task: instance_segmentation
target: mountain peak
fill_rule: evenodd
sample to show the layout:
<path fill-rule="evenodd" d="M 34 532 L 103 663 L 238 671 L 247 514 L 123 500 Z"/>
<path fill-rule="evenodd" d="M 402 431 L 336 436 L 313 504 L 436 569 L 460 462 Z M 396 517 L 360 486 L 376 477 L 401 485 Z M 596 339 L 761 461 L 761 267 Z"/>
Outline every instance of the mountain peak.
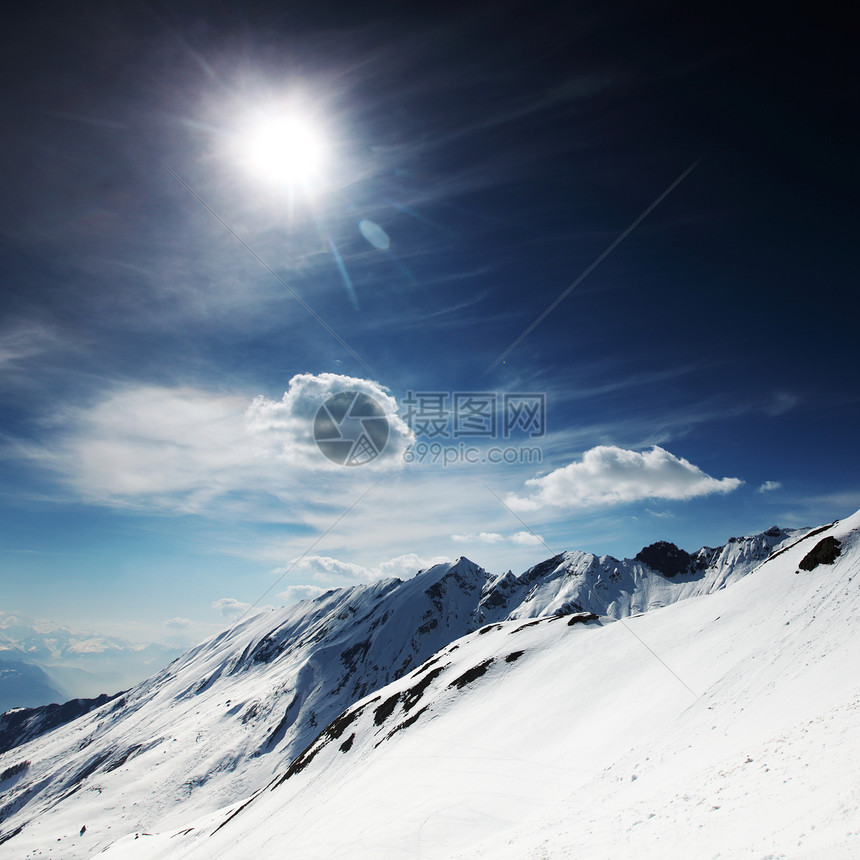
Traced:
<path fill-rule="evenodd" d="M 5 816 L 0 840 L 38 832 L 28 824 L 36 820 L 62 834 L 63 823 L 92 792 L 73 790 L 85 784 L 118 798 L 130 783 L 142 783 L 133 803 L 117 803 L 99 814 L 101 848 L 110 837 L 110 826 L 145 831 L 161 820 L 165 790 L 177 797 L 176 812 L 236 801 L 261 788 L 289 761 L 305 761 L 301 754 L 330 723 L 339 733 L 347 724 L 337 716 L 374 703 L 371 724 L 388 734 L 414 725 L 427 702 L 407 715 L 413 704 L 433 686 L 449 700 L 474 680 L 520 664 L 526 638 L 542 639 L 544 630 L 583 629 L 588 619 L 600 615 L 601 622 L 641 615 L 687 598 L 718 592 L 776 555 L 799 535 L 799 531 L 741 538 L 718 548 L 704 548 L 692 557 L 665 540 L 644 548 L 636 561 L 574 551 L 560 553 L 520 573 L 494 576 L 465 556 L 434 565 L 405 580 L 389 579 L 334 590 L 312 600 L 249 617 L 188 652 L 157 675 L 112 702 L 80 717 L 71 728 L 55 727 L 47 741 L 37 737 L 4 760 L 0 773 L 29 761 L 28 769 L 11 772 L 3 792 L 14 788 L 24 800 Z M 64 857 L 92 856 L 97 831 L 87 818 L 87 839 L 71 852 L 64 838 Z M 362 740 L 351 728 L 334 749 L 339 757 Z M 139 777 L 159 766 L 158 787 Z M 403 686 L 382 696 L 381 689 L 396 681 Z M 496 632 L 506 651 L 493 654 Z M 570 625 L 553 621 L 564 616 Z"/>
<path fill-rule="evenodd" d="M 668 577 L 672 577 L 678 574 L 687 572 L 690 568 L 692 561 L 691 556 L 671 542 L 659 541 L 644 548 L 636 555 L 634 560 L 639 561 L 647 565 L 652 569 L 661 573 Z"/>

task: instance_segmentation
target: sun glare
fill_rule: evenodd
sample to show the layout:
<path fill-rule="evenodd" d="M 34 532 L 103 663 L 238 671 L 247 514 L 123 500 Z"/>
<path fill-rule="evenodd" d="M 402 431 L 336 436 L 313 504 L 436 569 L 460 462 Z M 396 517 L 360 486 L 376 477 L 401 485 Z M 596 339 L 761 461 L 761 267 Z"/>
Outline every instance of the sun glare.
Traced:
<path fill-rule="evenodd" d="M 296 116 L 269 117 L 258 122 L 248 132 L 244 148 L 244 159 L 252 173 L 263 181 L 288 186 L 301 186 L 307 189 L 320 177 L 325 158 L 325 147 L 320 135 L 306 120 Z"/>

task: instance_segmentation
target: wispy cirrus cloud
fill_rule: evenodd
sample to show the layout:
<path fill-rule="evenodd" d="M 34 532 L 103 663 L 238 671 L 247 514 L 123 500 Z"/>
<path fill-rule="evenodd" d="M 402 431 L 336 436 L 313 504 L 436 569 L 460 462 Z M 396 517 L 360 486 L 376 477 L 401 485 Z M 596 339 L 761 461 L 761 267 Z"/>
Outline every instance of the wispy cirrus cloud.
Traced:
<path fill-rule="evenodd" d="M 57 332 L 52 328 L 39 323 L 31 322 L 20 322 L 13 325 L 7 325 L 0 333 L 0 369 L 5 373 L 19 366 L 26 361 L 42 354 L 58 346 L 61 340 Z"/>
<path fill-rule="evenodd" d="M 541 476 L 525 481 L 530 495 L 510 494 L 505 501 L 515 511 L 536 511 L 546 508 L 572 508 L 614 505 L 650 499 L 684 500 L 706 495 L 731 492 L 743 483 L 737 478 L 714 479 L 686 459 L 677 457 L 657 445 L 649 451 L 641 452 L 605 445 L 587 450 L 580 460 Z"/>
<path fill-rule="evenodd" d="M 402 463 L 402 455 L 412 433 L 397 413 L 397 402 L 381 385 L 370 380 L 329 373 L 319 374 L 296 374 L 280 400 L 214 392 L 190 387 L 125 386 L 109 392 L 90 406 L 69 410 L 54 423 L 60 428 L 49 442 L 19 444 L 16 453 L 59 474 L 72 489 L 91 501 L 124 506 L 135 505 L 197 510 L 233 493 L 278 493 L 309 472 L 344 471 L 321 454 L 313 439 L 315 413 L 328 397 L 347 391 L 364 392 L 381 406 L 389 425 L 389 439 L 381 454 L 368 468 L 398 468 Z"/>

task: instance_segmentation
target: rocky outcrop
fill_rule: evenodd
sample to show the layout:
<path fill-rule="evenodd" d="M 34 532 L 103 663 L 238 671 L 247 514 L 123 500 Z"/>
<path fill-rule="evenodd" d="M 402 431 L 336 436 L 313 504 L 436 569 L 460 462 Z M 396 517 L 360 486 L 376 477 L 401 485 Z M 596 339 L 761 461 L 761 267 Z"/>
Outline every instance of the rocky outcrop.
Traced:
<path fill-rule="evenodd" d="M 664 541 L 660 541 L 644 548 L 635 556 L 635 560 L 643 563 L 666 576 L 671 577 L 688 572 L 691 568 L 693 560 L 689 554 L 672 543 Z"/>
<path fill-rule="evenodd" d="M 817 543 L 813 549 L 801 560 L 799 566 L 802 570 L 811 571 L 821 564 L 831 565 L 841 553 L 841 545 L 839 541 L 832 537 L 828 536 Z"/>

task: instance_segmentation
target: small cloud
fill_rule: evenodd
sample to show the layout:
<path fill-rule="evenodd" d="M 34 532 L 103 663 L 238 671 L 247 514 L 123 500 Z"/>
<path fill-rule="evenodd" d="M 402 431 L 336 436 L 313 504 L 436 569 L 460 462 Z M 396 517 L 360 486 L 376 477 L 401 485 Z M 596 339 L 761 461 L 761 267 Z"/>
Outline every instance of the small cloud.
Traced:
<path fill-rule="evenodd" d="M 455 534 L 451 535 L 451 539 L 456 542 L 469 543 L 481 542 L 482 543 L 497 543 L 502 542 L 506 539 L 502 534 L 496 533 L 483 532 L 479 533 L 475 533 Z"/>
<path fill-rule="evenodd" d="M 799 402 L 799 397 L 789 392 L 781 391 L 777 391 L 772 393 L 768 400 L 765 402 L 764 411 L 769 415 L 773 417 L 778 417 L 792 410 Z"/>
<path fill-rule="evenodd" d="M 542 536 L 526 531 L 520 531 L 511 535 L 508 539 L 513 543 L 522 546 L 533 546 L 544 545 L 544 540 Z"/>
<path fill-rule="evenodd" d="M 781 488 L 782 486 L 781 482 L 771 481 L 766 481 L 758 487 L 757 492 L 764 493 L 774 491 Z"/>
<path fill-rule="evenodd" d="M 525 482 L 531 492 L 529 496 L 508 495 L 506 502 L 513 510 L 532 511 L 548 507 L 569 508 L 615 505 L 653 498 L 683 500 L 715 493 L 729 493 L 743 483 L 737 478 L 715 479 L 685 459 L 677 457 L 656 445 L 649 451 L 639 452 L 612 446 L 598 446 L 585 452 L 581 460 Z"/>
<path fill-rule="evenodd" d="M 482 532 L 476 533 L 454 534 L 450 536 L 452 540 L 459 543 L 485 543 L 494 544 L 506 542 L 522 546 L 534 546 L 543 544 L 544 542 L 542 537 L 526 531 L 521 531 L 508 535 L 503 535 L 499 533 Z"/>
<path fill-rule="evenodd" d="M 326 589 L 311 584 L 291 585 L 276 596 L 286 605 L 300 602 L 304 600 L 310 600 L 324 593 Z"/>
<path fill-rule="evenodd" d="M 174 630 L 184 630 L 194 625 L 194 622 L 189 619 L 180 617 L 175 617 L 164 622 L 164 626 Z"/>
<path fill-rule="evenodd" d="M 308 573 L 315 580 L 331 586 L 348 585 L 392 578 L 409 579 L 420 570 L 436 564 L 450 561 L 447 557 L 438 556 L 430 559 L 423 558 L 414 553 L 409 553 L 392 558 L 373 567 L 369 567 L 326 556 L 306 556 L 287 569 Z"/>
<path fill-rule="evenodd" d="M 232 618 L 242 613 L 248 609 L 250 604 L 231 598 L 222 598 L 212 602 L 212 607 L 218 611 L 226 618 Z"/>

